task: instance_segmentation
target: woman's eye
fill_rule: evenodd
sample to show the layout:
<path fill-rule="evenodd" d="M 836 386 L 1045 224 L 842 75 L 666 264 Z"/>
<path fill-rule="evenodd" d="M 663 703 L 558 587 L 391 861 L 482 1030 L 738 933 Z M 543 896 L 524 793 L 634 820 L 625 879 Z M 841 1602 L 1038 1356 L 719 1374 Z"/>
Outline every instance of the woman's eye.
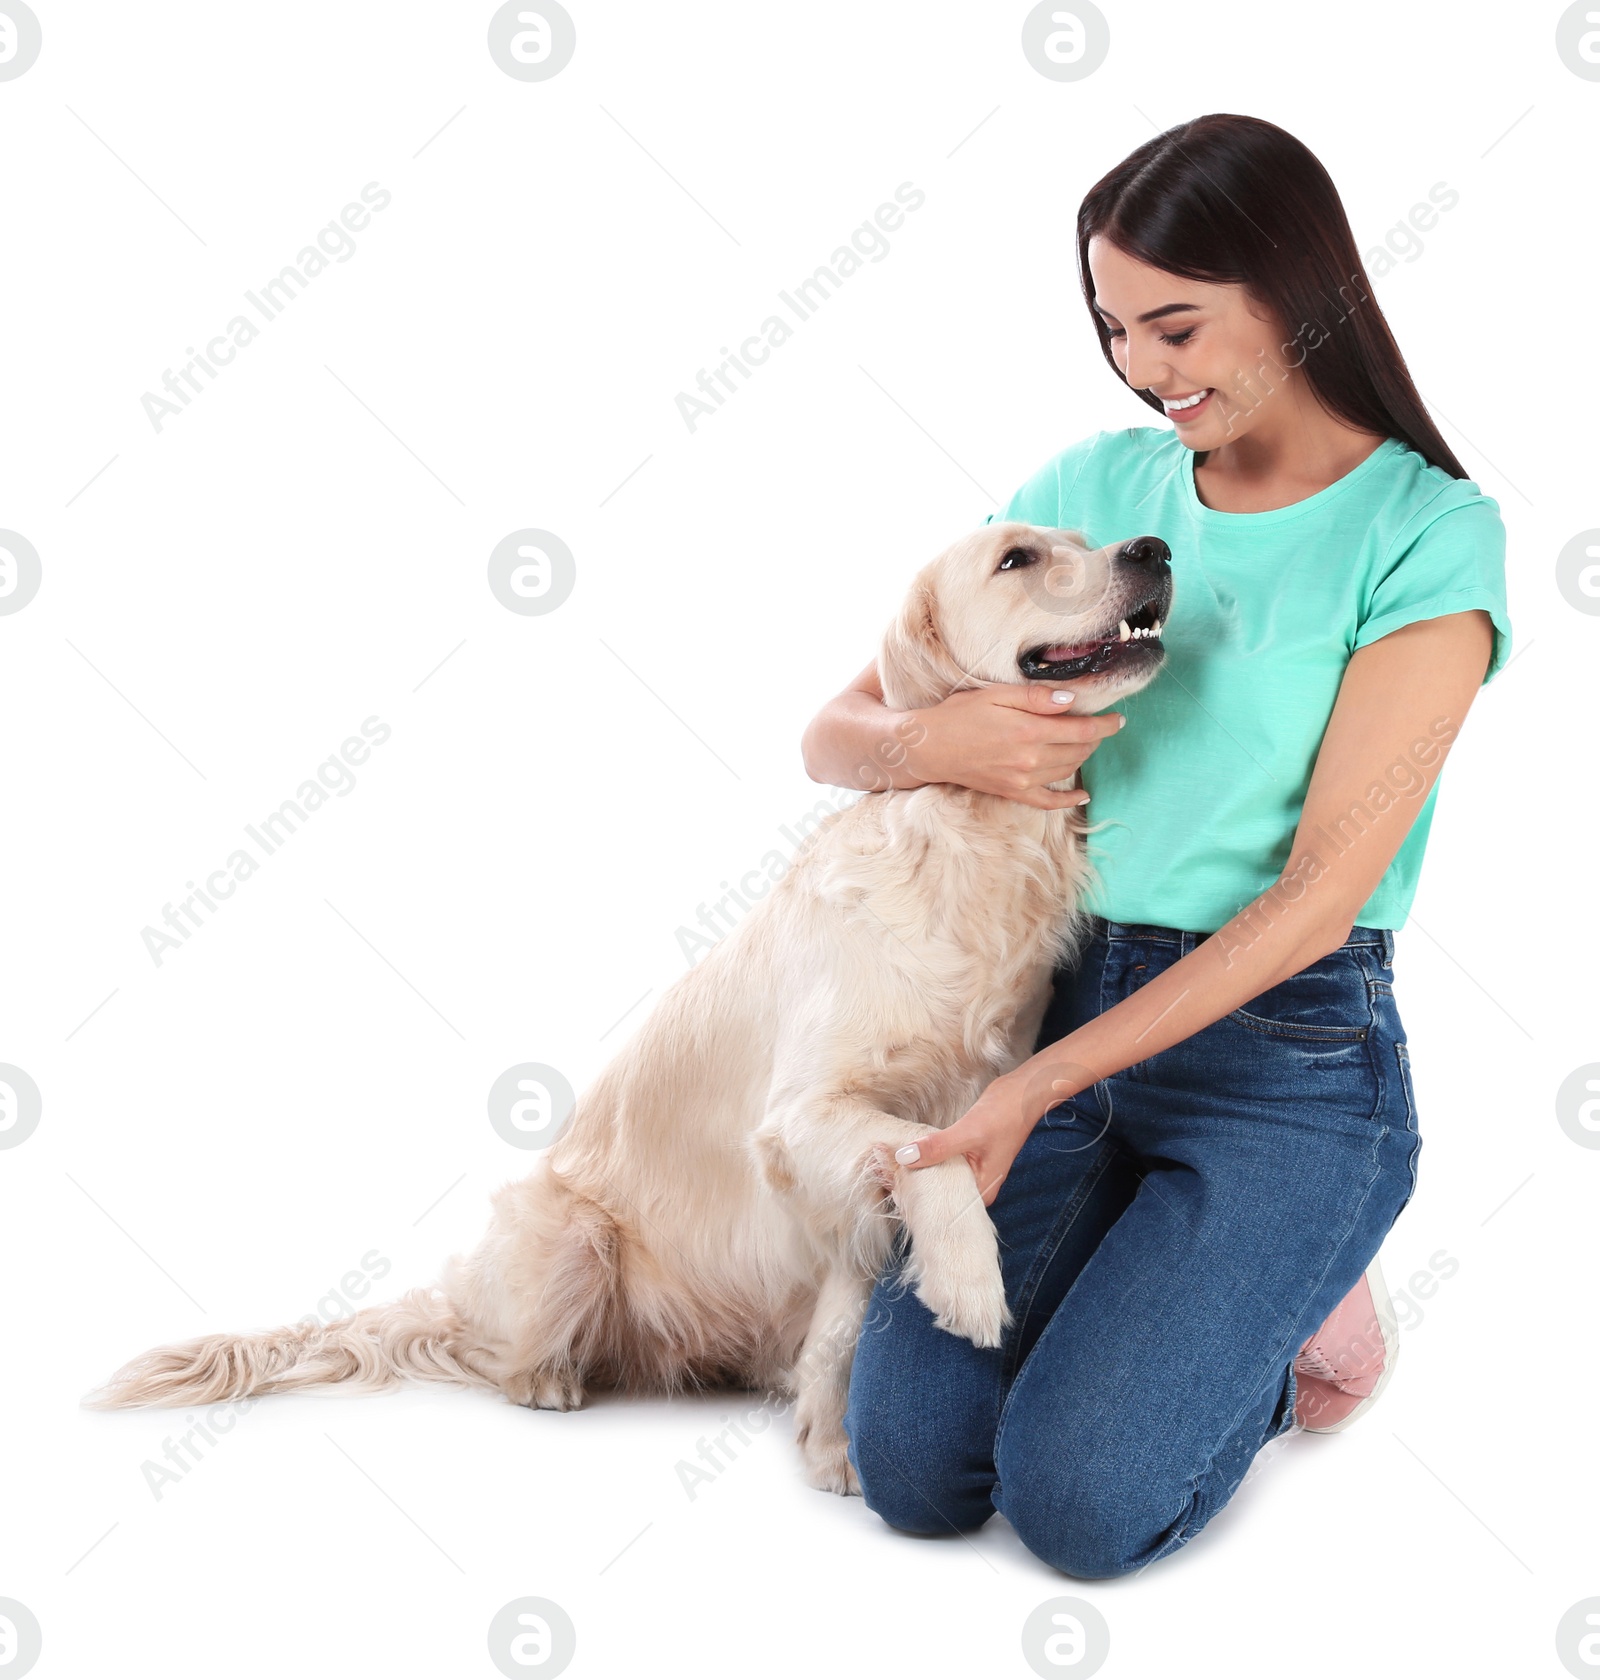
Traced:
<path fill-rule="evenodd" d="M 1029 566 L 1034 563 L 1034 556 L 1027 550 L 1016 548 L 1007 552 L 1000 562 L 997 569 L 1001 571 Z"/>
<path fill-rule="evenodd" d="M 1164 333 L 1159 334 L 1162 342 L 1170 346 L 1180 346 L 1189 342 L 1196 330 L 1192 327 L 1184 330 L 1180 333 L 1171 335 Z M 1106 331 L 1108 339 L 1119 339 L 1125 337 L 1124 329 L 1107 327 Z"/>

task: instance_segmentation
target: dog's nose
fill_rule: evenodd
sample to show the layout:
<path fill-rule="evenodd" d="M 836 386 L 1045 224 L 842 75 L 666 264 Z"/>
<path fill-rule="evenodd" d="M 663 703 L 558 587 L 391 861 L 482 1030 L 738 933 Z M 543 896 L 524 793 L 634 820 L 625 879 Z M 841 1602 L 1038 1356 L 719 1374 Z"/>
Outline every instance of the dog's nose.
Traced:
<path fill-rule="evenodd" d="M 1124 543 L 1119 556 L 1127 562 L 1147 566 L 1154 570 L 1164 570 L 1169 568 L 1171 554 L 1168 545 L 1157 536 L 1142 536 Z"/>

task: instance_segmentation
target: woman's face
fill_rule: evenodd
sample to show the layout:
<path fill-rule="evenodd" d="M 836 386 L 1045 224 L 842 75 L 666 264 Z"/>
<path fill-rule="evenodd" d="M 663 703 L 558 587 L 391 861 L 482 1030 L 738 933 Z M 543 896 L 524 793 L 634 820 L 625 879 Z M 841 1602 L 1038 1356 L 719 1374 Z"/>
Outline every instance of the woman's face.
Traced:
<path fill-rule="evenodd" d="M 1182 443 L 1197 453 L 1219 448 L 1295 404 L 1294 371 L 1307 352 L 1305 341 L 1290 342 L 1278 322 L 1257 310 L 1243 285 L 1196 282 L 1144 264 L 1099 236 L 1090 240 L 1088 257 L 1096 307 L 1110 335 L 1113 359 L 1132 388 L 1149 390 L 1159 398 Z"/>

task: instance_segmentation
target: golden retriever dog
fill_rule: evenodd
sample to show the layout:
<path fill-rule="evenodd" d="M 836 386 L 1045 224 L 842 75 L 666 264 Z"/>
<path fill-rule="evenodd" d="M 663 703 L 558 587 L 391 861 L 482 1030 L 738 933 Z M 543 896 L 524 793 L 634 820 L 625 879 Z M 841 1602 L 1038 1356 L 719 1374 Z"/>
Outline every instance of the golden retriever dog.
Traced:
<path fill-rule="evenodd" d="M 496 1388 L 518 1404 L 567 1411 L 595 1390 L 669 1394 L 691 1387 L 761 1389 L 792 1401 L 808 1482 L 839 1493 L 859 1492 L 842 1423 L 857 1332 L 902 1220 L 909 1250 L 901 1277 L 947 1331 L 995 1347 L 1009 1322 L 994 1229 L 964 1158 L 914 1172 L 893 1163 L 892 1150 L 955 1121 L 993 1079 L 1031 1054 L 1057 961 L 1070 960 L 1084 934 L 1085 820 L 947 784 L 868 794 L 823 822 L 766 898 L 679 980 L 579 1099 L 565 1128 L 528 1176 L 494 1192 L 490 1227 L 473 1253 L 450 1260 L 440 1283 L 321 1327 L 304 1323 L 257 1335 L 214 1335 L 157 1349 L 123 1367 L 87 1404 L 194 1406 L 339 1382 L 377 1390 L 411 1378 Z M 1172 596 L 1167 546 L 1151 536 L 1094 550 L 1082 533 L 1000 522 L 962 538 L 920 572 L 880 648 L 879 677 L 890 708 L 928 708 L 957 690 L 1022 680 L 1072 684 L 1074 712 L 1094 712 L 1149 682 L 1164 658 L 1159 633 Z"/>

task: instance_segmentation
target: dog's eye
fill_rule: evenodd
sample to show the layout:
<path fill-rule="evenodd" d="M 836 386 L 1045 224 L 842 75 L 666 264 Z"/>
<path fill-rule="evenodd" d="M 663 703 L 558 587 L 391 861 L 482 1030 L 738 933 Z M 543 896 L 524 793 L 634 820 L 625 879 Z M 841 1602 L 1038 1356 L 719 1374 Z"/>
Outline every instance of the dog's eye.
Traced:
<path fill-rule="evenodd" d="M 996 570 L 1002 571 L 1030 566 L 1035 563 L 1035 556 L 1028 550 L 1021 548 L 1014 548 L 1005 553 Z"/>

